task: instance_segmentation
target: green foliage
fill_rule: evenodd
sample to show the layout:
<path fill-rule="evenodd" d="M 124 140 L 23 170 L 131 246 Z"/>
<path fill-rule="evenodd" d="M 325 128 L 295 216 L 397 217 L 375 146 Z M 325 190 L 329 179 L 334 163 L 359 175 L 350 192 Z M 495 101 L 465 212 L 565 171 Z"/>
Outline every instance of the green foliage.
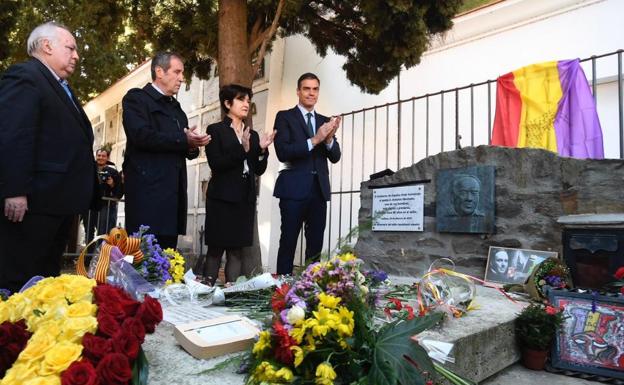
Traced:
<path fill-rule="evenodd" d="M 132 370 L 132 385 L 148 385 L 149 364 L 146 356 L 142 348 L 140 348 L 138 356 L 133 365 Z"/>
<path fill-rule="evenodd" d="M 425 383 L 427 375 L 432 375 L 434 367 L 425 350 L 416 341 L 406 344 L 405 341 L 409 341 L 410 337 L 430 328 L 442 320 L 443 313 L 434 313 L 423 317 L 417 317 L 409 321 L 389 324 L 389 326 L 380 330 L 374 348 L 372 364 L 368 378 L 369 383 L 378 385 L 411 384 L 417 385 Z M 419 363 L 420 367 L 415 367 L 413 363 L 409 362 L 406 357 L 410 358 L 412 362 Z"/>
<path fill-rule="evenodd" d="M 562 311 L 551 306 L 546 306 L 540 303 L 536 303 L 530 305 L 523 310 L 515 321 L 515 329 L 516 337 L 520 346 L 535 350 L 547 350 L 554 338 L 557 331 L 560 327 L 565 319 Z"/>
<path fill-rule="evenodd" d="M 65 24 L 75 33 L 82 57 L 80 71 L 71 78 L 71 83 L 79 98 L 85 100 L 102 91 L 158 50 L 178 51 L 184 58 L 187 79 L 193 74 L 206 79 L 212 74 L 214 60 L 218 54 L 218 0 L 212 0 L 21 0 L 3 0 L 0 4 L 0 72 L 13 63 L 26 59 L 25 44 L 28 34 L 36 25 L 49 20 L 56 20 Z M 324 56 L 331 50 L 347 58 L 343 67 L 349 80 L 367 93 L 380 93 L 403 67 L 409 68 L 419 63 L 433 35 L 447 31 L 452 25 L 451 19 L 457 12 L 463 0 L 428 0 L 422 1 L 400 0 L 379 1 L 375 0 L 286 0 L 279 22 L 279 35 L 286 36 L 301 33 L 308 37 L 320 55 Z M 258 41 L 269 28 L 276 12 L 276 0 L 251 0 L 246 3 L 249 52 L 238 52 L 251 64 L 259 50 Z"/>
<path fill-rule="evenodd" d="M 387 1 L 367 0 L 330 0 L 326 1 L 299 1 L 299 10 L 284 19 L 283 25 L 283 35 L 302 33 L 312 41 L 321 56 L 325 56 L 330 49 L 347 58 L 343 67 L 349 80 L 367 93 L 376 93 L 382 91 L 399 72 L 402 67 L 409 68 L 419 63 L 422 55 L 426 50 L 432 36 L 447 30 L 453 25 L 451 19 L 457 12 L 463 0 L 434 0 L 424 1 L 396 0 Z"/>
<path fill-rule="evenodd" d="M 70 80 L 71 84 L 79 99 L 85 101 L 107 88 L 148 56 L 144 41 L 135 39 L 128 26 L 128 12 L 130 0 L 102 0 L 98 1 L 82 0 L 25 0 L 19 1 L 7 0 L 0 2 L 0 71 L 4 71 L 10 65 L 27 59 L 26 48 L 26 41 L 32 29 L 43 22 L 54 20 L 66 25 L 75 34 L 81 58 L 80 66 Z"/>

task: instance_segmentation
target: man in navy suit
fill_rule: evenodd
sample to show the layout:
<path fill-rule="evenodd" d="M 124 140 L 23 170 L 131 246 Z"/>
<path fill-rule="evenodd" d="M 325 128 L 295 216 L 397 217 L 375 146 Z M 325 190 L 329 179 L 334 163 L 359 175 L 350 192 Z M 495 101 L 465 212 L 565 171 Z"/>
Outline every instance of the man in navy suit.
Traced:
<path fill-rule="evenodd" d="M 54 276 L 60 273 L 63 252 L 68 239 L 70 226 L 74 216 L 94 206 L 97 182 L 96 165 L 92 155 L 93 136 L 92 127 L 80 104 L 69 87 L 66 79 L 75 71 L 79 57 L 76 42 L 68 28 L 57 23 L 49 22 L 36 27 L 28 37 L 27 52 L 32 57 L 29 61 L 11 66 L 3 75 L 0 81 L 0 199 L 4 210 L 0 218 L 0 287 L 16 292 L 33 275 Z"/>
<path fill-rule="evenodd" d="M 311 73 L 304 73 L 298 80 L 297 87 L 298 105 L 291 109 L 278 112 L 275 122 L 276 135 L 274 142 L 277 157 L 285 166 L 278 176 L 273 195 L 280 199 L 281 231 L 277 262 L 277 274 L 291 274 L 298 237 L 301 227 L 305 222 L 306 252 L 306 260 L 321 253 L 326 219 L 326 207 L 330 197 L 329 175 L 327 161 L 334 163 L 339 162 L 341 154 L 339 145 L 334 136 L 340 124 L 340 117 L 329 118 L 315 112 L 314 107 L 318 99 L 320 81 L 317 76 Z"/>

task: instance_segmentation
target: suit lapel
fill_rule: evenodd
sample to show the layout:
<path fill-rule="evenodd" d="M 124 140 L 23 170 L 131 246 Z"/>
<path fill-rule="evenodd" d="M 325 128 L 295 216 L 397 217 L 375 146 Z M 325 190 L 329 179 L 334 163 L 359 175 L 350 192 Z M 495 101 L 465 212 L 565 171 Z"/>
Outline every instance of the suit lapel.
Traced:
<path fill-rule="evenodd" d="M 92 141 L 93 136 L 90 125 L 87 124 L 88 120 L 81 107 L 79 102 L 74 99 L 74 104 L 69 98 L 67 94 L 59 82 L 54 77 L 48 68 L 38 60 L 34 59 L 38 64 L 39 69 L 50 85 L 51 87 L 69 111 L 69 112 L 77 121 L 81 127 L 83 132 L 87 139 Z"/>

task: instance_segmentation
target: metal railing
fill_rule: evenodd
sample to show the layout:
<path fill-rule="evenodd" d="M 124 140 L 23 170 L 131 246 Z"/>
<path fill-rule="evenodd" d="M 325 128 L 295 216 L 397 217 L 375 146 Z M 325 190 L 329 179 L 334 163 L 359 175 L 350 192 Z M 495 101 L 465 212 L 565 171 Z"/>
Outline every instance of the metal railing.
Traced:
<path fill-rule="evenodd" d="M 123 202 L 123 199 L 119 199 L 106 197 L 102 197 L 103 207 L 99 210 L 90 210 L 78 216 L 71 231 L 67 249 L 63 256 L 67 257 L 75 257 L 79 255 L 84 247 L 88 245 L 96 236 L 108 233 L 114 226 L 120 226 L 120 223 L 117 223 L 117 211 L 119 202 Z M 92 254 L 96 248 L 91 247 L 87 254 Z"/>
<path fill-rule="evenodd" d="M 358 236 L 351 231 L 358 223 L 360 183 L 368 179 L 368 175 L 387 168 L 399 169 L 415 163 L 422 159 L 440 152 L 458 149 L 462 146 L 474 146 L 490 143 L 495 109 L 496 83 L 494 79 L 387 103 L 341 114 L 343 118 L 338 140 L 342 149 L 342 159 L 338 164 L 330 165 L 331 200 L 328 206 L 328 219 L 324 239 L 327 250 L 334 250 L 342 238 L 348 243 L 354 243 Z M 583 59 L 581 63 L 588 78 L 598 109 L 606 144 L 618 146 L 608 154 L 605 148 L 605 156 L 624 159 L 624 117 L 622 59 L 624 50 L 620 50 Z M 617 86 L 617 111 L 607 111 L 601 108 L 600 85 L 610 85 Z M 301 242 L 299 260 L 302 261 L 304 246 Z"/>

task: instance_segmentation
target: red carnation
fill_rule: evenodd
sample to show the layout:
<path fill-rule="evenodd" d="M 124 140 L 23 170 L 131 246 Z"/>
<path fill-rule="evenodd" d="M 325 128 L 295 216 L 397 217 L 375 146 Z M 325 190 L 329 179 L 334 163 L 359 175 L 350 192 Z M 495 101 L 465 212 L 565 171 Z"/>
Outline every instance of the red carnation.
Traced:
<path fill-rule="evenodd" d="M 143 324 L 147 333 L 153 333 L 157 324 L 162 320 L 163 315 L 161 306 L 159 302 L 148 295 L 146 295 L 143 303 L 139 307 L 137 311 L 136 316 Z"/>
<path fill-rule="evenodd" d="M 623 267 L 618 268 L 614 275 L 616 279 L 620 280 L 624 279 L 624 266 L 621 266 Z"/>
<path fill-rule="evenodd" d="M 113 351 L 117 353 L 121 353 L 125 355 L 131 362 L 135 360 L 138 355 L 140 347 L 139 339 L 126 330 L 121 329 L 112 337 L 112 343 Z"/>
<path fill-rule="evenodd" d="M 94 335 L 90 333 L 86 333 L 83 338 L 82 342 L 83 348 L 83 356 L 93 363 L 95 365 L 107 354 L 112 352 L 112 343 L 110 339 L 100 337 Z"/>
<path fill-rule="evenodd" d="M 119 322 L 112 316 L 103 312 L 102 314 L 98 314 L 97 318 L 98 324 L 98 334 L 107 337 L 111 337 L 119 330 L 120 326 Z"/>
<path fill-rule="evenodd" d="M 287 294 L 290 290 L 290 286 L 284 282 L 280 287 L 276 288 L 272 296 L 271 300 L 271 304 L 273 311 L 277 313 L 281 311 L 285 308 L 286 304 L 285 298 Z"/>
<path fill-rule="evenodd" d="M 93 365 L 88 360 L 80 360 L 72 363 L 61 375 L 61 385 L 97 385 L 99 383 L 96 371 Z"/>
<path fill-rule="evenodd" d="M 146 331 L 145 333 L 145 328 L 140 320 L 134 317 L 130 317 L 125 319 L 122 324 L 121 328 L 131 333 L 138 339 L 140 344 L 144 342 Z"/>
<path fill-rule="evenodd" d="M 128 359 L 124 354 L 118 353 L 109 353 L 100 361 L 96 368 L 97 375 L 101 384 L 112 385 L 125 385 L 132 379 L 132 372 Z"/>
<path fill-rule="evenodd" d="M 285 329 L 282 323 L 279 320 L 274 322 L 273 327 L 278 341 L 278 345 L 275 350 L 275 356 L 278 360 L 287 365 L 291 365 L 294 360 L 293 352 L 290 348 L 291 346 L 296 345 L 296 341 L 290 336 L 288 330 Z"/>

